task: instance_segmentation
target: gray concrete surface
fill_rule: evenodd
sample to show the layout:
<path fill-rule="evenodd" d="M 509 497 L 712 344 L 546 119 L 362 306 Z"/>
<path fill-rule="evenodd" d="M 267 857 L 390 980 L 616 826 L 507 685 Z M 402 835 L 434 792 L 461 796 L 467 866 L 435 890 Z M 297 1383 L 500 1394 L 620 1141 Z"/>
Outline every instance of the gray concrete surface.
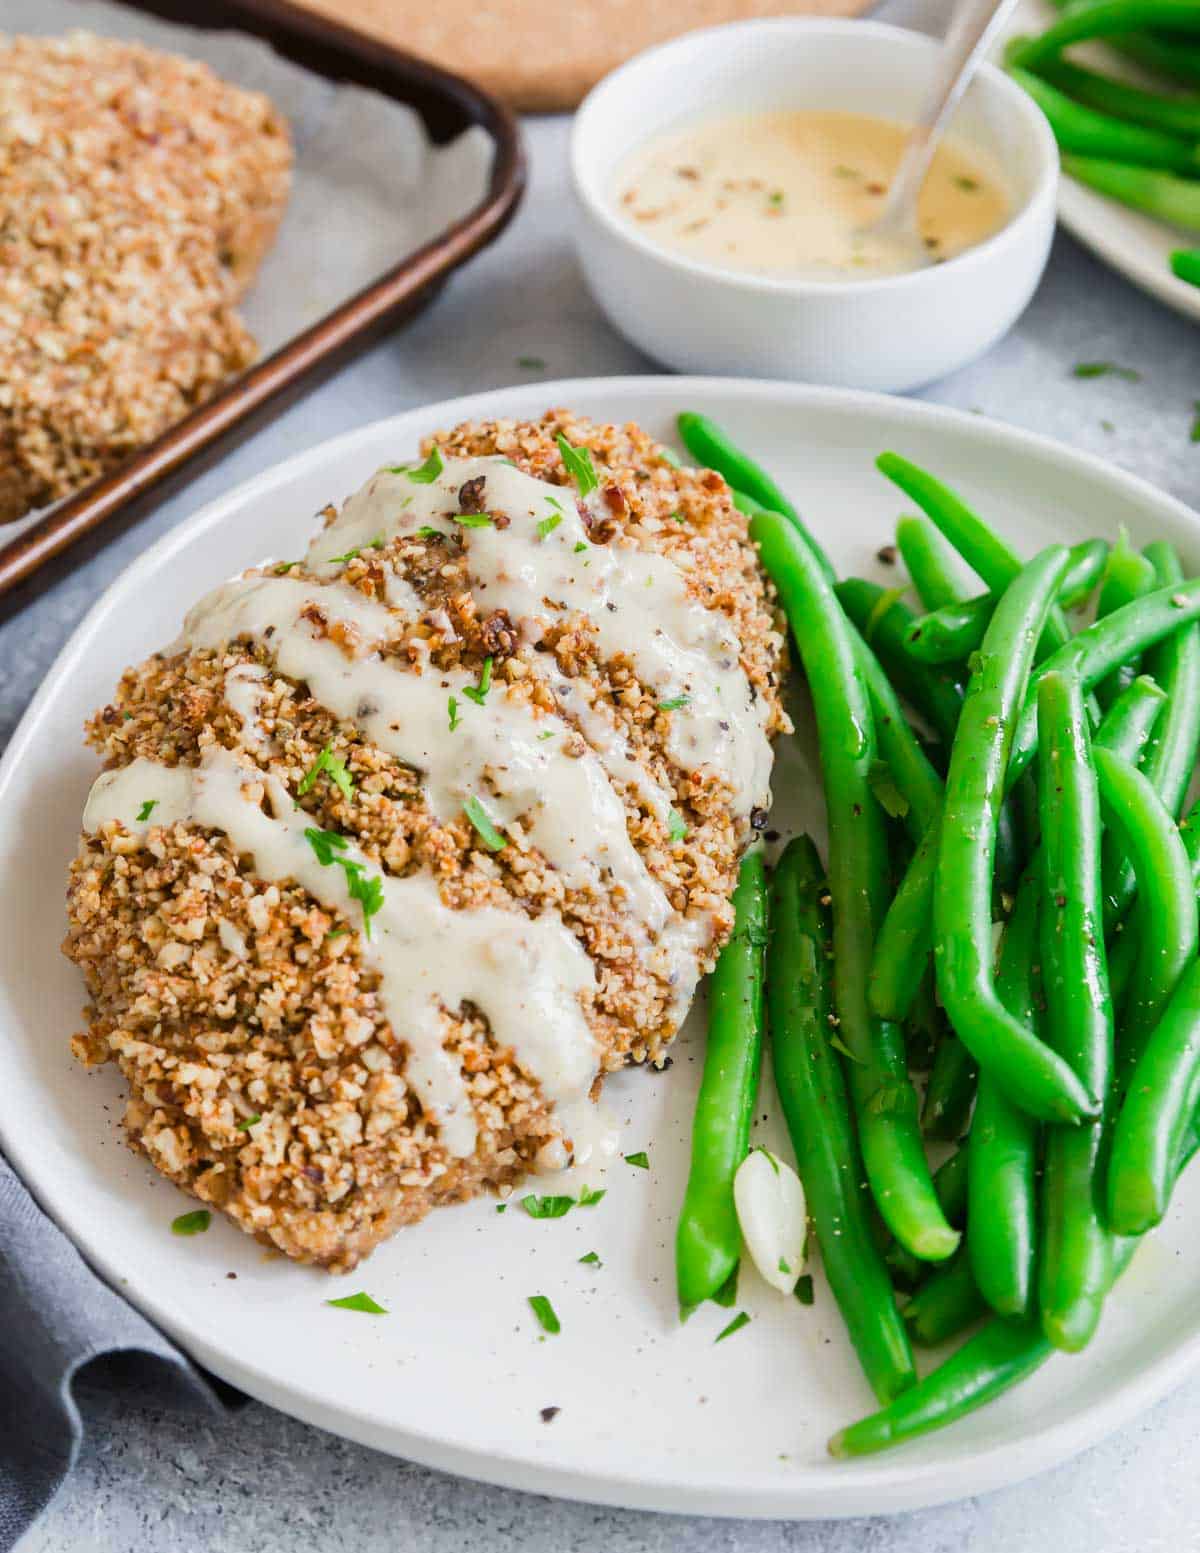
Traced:
<path fill-rule="evenodd" d="M 1074 1463 L 1022 1486 L 978 1500 L 906 1517 L 811 1525 L 717 1522 L 592 1508 L 484 1487 L 388 1459 L 253 1404 L 225 1422 L 180 1418 L 114 1386 L 87 1401 L 87 1441 L 77 1472 L 21 1546 L 21 1553 L 280 1553 L 293 1549 L 356 1553 L 544 1553 L 683 1549 L 698 1553 L 869 1553 L 1146 1553 L 1196 1546 L 1200 1499 L 1194 1440 L 1200 1432 L 1200 1381 L 1193 1381 L 1149 1415 Z M 203 501 L 298 449 L 383 414 L 464 392 L 530 378 L 516 358 L 540 356 L 547 377 L 654 370 L 611 331 L 587 297 L 567 242 L 566 124 L 548 119 L 530 125 L 534 186 L 516 227 L 412 328 L 376 348 L 0 627 L 0 738 L 7 738 L 52 659 L 89 604 L 143 546 Z M 1015 332 L 984 359 L 929 391 L 927 398 L 983 412 L 1101 454 L 1193 503 L 1200 501 L 1200 446 L 1189 442 L 1194 397 L 1200 392 L 1200 332 L 1112 275 L 1062 235 L 1044 284 Z M 1072 379 L 1072 363 L 1105 358 L 1138 368 L 1143 381 Z"/>

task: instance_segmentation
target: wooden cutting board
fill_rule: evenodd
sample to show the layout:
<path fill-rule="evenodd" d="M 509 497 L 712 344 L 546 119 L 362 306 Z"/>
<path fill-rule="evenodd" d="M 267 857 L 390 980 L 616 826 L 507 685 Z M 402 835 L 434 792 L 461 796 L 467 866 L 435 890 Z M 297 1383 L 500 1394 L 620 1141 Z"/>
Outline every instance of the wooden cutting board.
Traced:
<path fill-rule="evenodd" d="M 734 20 L 800 14 L 847 16 L 866 10 L 873 0 L 566 0 L 558 5 L 543 0 L 299 0 L 303 5 L 462 74 L 522 111 L 552 111 L 572 108 L 601 77 L 632 55 L 683 32 Z"/>

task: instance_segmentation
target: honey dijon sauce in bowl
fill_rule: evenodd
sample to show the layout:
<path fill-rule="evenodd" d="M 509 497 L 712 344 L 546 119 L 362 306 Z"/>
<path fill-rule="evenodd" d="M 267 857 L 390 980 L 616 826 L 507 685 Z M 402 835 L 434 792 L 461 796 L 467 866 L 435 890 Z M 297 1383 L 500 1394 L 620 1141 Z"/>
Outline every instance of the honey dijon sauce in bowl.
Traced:
<path fill-rule="evenodd" d="M 929 263 L 923 267 L 869 233 L 911 123 L 919 113 L 938 58 L 936 40 L 882 24 L 797 18 L 736 24 L 686 35 L 629 62 L 595 89 L 576 115 L 571 154 L 580 259 L 590 286 L 616 326 L 650 355 L 678 370 L 777 377 L 899 392 L 925 384 L 968 362 L 1006 332 L 1029 301 L 1044 268 L 1053 231 L 1058 155 L 1042 113 L 997 69 L 983 67 L 958 110 L 923 191 L 919 217 Z"/>

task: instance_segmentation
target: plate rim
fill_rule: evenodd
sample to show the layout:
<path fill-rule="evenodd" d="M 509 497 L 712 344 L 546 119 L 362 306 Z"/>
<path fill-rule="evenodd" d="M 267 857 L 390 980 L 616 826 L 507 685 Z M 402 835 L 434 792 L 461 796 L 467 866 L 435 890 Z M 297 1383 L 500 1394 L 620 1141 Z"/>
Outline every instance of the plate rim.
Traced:
<path fill-rule="evenodd" d="M 107 1251 L 98 1226 L 73 1222 L 68 1189 L 39 1179 L 33 1138 L 12 1126 L 0 1094 L 0 1148 L 38 1203 L 98 1274 L 201 1365 L 259 1400 L 306 1422 L 392 1455 L 501 1487 L 632 1509 L 684 1514 L 801 1520 L 844 1518 L 935 1506 L 1025 1480 L 1083 1451 L 1169 1393 L 1200 1365 L 1200 1325 L 1190 1338 L 1163 1353 L 1098 1404 L 1014 1439 L 983 1446 L 948 1475 L 943 1461 L 906 1463 L 902 1454 L 859 1463 L 852 1476 L 836 1463 L 805 1469 L 806 1486 L 790 1491 L 734 1477 L 699 1487 L 665 1471 L 649 1477 L 598 1468 L 590 1471 L 459 1443 L 443 1434 L 397 1427 L 369 1411 L 329 1403 L 309 1388 L 227 1356 L 187 1319 L 179 1319 L 171 1301 L 137 1284 Z M 682 407 L 690 395 L 787 402 L 798 409 L 871 410 L 906 423 L 949 427 L 1013 455 L 1035 448 L 1059 465 L 1085 470 L 1136 503 L 1171 510 L 1181 526 L 1200 533 L 1200 515 L 1177 497 L 1093 454 L 1050 437 L 952 407 L 877 393 L 758 379 L 632 374 L 509 385 L 420 406 L 383 417 L 300 451 L 218 494 L 150 544 L 99 595 L 65 642 L 21 718 L 0 761 L 0 806 L 21 760 L 38 735 L 43 710 L 88 645 L 97 623 L 121 594 L 134 590 L 187 543 L 302 471 L 372 440 L 386 427 L 420 419 L 446 426 L 481 412 L 504 417 L 510 403 L 570 404 L 574 397 L 655 396 Z"/>

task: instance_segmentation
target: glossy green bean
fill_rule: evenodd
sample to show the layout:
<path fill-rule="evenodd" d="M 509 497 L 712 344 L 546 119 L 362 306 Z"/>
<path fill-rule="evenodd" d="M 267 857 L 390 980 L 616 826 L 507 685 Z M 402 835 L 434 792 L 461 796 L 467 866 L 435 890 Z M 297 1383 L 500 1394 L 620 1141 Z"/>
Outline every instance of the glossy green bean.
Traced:
<path fill-rule="evenodd" d="M 933 1179 L 936 1193 L 948 1222 L 956 1229 L 962 1229 L 967 1214 L 967 1155 L 965 1150 L 960 1148 L 950 1155 L 934 1173 Z M 931 1272 L 930 1264 L 919 1260 L 893 1240 L 885 1249 L 885 1259 L 897 1288 L 912 1289 Z M 932 1271 L 938 1271 L 936 1263 Z"/>
<path fill-rule="evenodd" d="M 1173 80 L 1192 85 L 1200 85 L 1200 47 L 1188 44 L 1178 37 L 1169 37 L 1148 32 L 1132 32 L 1106 38 L 1107 46 L 1148 69 L 1159 73 Z"/>
<path fill-rule="evenodd" d="M 775 1079 L 827 1278 L 859 1360 L 876 1394 L 885 1401 L 900 1394 L 916 1380 L 911 1348 L 872 1227 L 870 1207 L 841 1064 L 830 1045 L 832 1006 L 830 987 L 832 964 L 824 871 L 810 838 L 801 837 L 788 844 L 772 876 L 767 992 Z"/>
<path fill-rule="evenodd" d="M 975 1110 L 968 1140 L 968 1208 L 967 1251 L 974 1280 L 985 1302 L 1003 1316 L 1024 1316 L 1029 1310 L 1032 1296 L 1037 1226 L 1036 1185 L 1037 1157 L 1037 1123 L 1011 1101 L 986 1070 L 979 1077 Z M 1039 868 L 1031 865 L 1019 886 L 1013 910 L 1003 934 L 997 967 L 996 992 L 1009 1014 L 1036 1033 L 1039 1029 L 1034 968 L 1038 958 L 1038 929 L 1041 887 Z"/>
<path fill-rule="evenodd" d="M 918 842 L 939 812 L 943 791 L 943 782 L 909 724 L 889 679 L 874 652 L 851 624 L 860 671 L 868 690 L 874 716 L 879 758 L 887 768 L 907 808 L 902 818 L 914 842 Z"/>
<path fill-rule="evenodd" d="M 934 611 L 962 600 L 966 592 L 955 575 L 953 554 L 935 526 L 924 517 L 911 515 L 899 518 L 896 528 L 896 543 L 917 595 L 925 611 Z"/>
<path fill-rule="evenodd" d="M 1169 132 L 1193 141 L 1200 141 L 1200 96 L 1176 96 L 1150 92 L 1103 74 L 1084 68 L 1064 58 L 1042 60 L 1037 73 L 1077 102 L 1132 123 Z"/>
<path fill-rule="evenodd" d="M 722 475 L 732 489 L 750 496 L 766 510 L 782 515 L 790 521 L 816 558 L 826 578 L 832 582 L 836 574 L 831 562 L 783 491 L 770 476 L 753 460 L 709 417 L 692 412 L 683 412 L 676 417 L 679 434 L 688 451 L 702 466 L 713 469 Z"/>
<path fill-rule="evenodd" d="M 1096 191 L 1153 217 L 1191 231 L 1200 231 L 1200 182 L 1155 169 L 1110 160 L 1067 154 L 1062 157 L 1062 169 L 1066 174 Z"/>
<path fill-rule="evenodd" d="M 685 1312 L 715 1295 L 735 1271 L 741 1253 L 741 1235 L 733 1199 L 733 1178 L 747 1152 L 761 1065 L 764 999 L 764 959 L 767 931 L 766 875 L 762 851 L 757 847 L 744 858 L 733 898 L 735 917 L 733 935 L 720 953 L 710 980 L 708 1027 L 703 1073 L 693 1119 L 690 1169 L 676 1236 L 676 1268 L 679 1303 Z"/>
<path fill-rule="evenodd" d="M 1108 1210 L 1113 1230 L 1122 1234 L 1142 1234 L 1160 1222 L 1169 1204 L 1175 1162 L 1200 1089 L 1200 960 L 1193 960 L 1182 974 L 1129 1079 L 1127 1093 L 1115 1124 L 1108 1180 Z"/>
<path fill-rule="evenodd" d="M 947 1263 L 935 1269 L 903 1308 L 903 1316 L 913 1342 L 923 1347 L 937 1346 L 949 1340 L 985 1314 L 988 1308 L 976 1285 L 964 1247 Z"/>
<path fill-rule="evenodd" d="M 1163 169 L 1193 176 L 1200 172 L 1200 154 L 1195 146 L 1167 131 L 1132 124 L 1094 108 L 1076 102 L 1041 76 L 1013 64 L 1009 73 L 1042 110 L 1050 124 L 1060 149 L 1064 152 Z"/>
<path fill-rule="evenodd" d="M 1050 27 L 1040 35 L 1026 39 L 1011 55 L 1012 62 L 1026 68 L 1034 68 L 1043 60 L 1057 55 L 1072 44 L 1089 39 L 1119 35 L 1148 28 L 1163 28 L 1184 33 L 1200 32 L 1200 11 L 1193 0 L 1093 0 L 1089 4 L 1072 6 Z"/>
<path fill-rule="evenodd" d="M 922 1131 L 927 1137 L 943 1141 L 956 1141 L 965 1131 L 975 1097 L 978 1066 L 970 1052 L 950 1030 L 935 1052 L 935 1059 L 926 1088 L 921 1115 Z"/>
<path fill-rule="evenodd" d="M 862 579 L 852 578 L 837 584 L 835 591 L 845 611 L 879 659 L 896 690 L 928 724 L 947 749 L 954 739 L 963 692 L 948 672 L 915 662 L 904 643 L 915 615 L 895 593 Z"/>
<path fill-rule="evenodd" d="M 1193 624 L 1165 639 L 1145 655 L 1146 670 L 1167 695 L 1167 706 L 1143 758 L 1142 769 L 1172 816 L 1178 815 L 1196 762 L 1197 747 L 1200 742 L 1200 626 Z M 1111 847 L 1107 839 L 1104 853 L 1105 927 L 1109 932 L 1128 910 L 1137 889 L 1131 862 L 1121 854 L 1119 840 L 1113 837 Z M 1146 547 L 1145 554 L 1161 586 L 1177 585 L 1182 579 L 1182 569 L 1173 546 L 1157 542 Z"/>
<path fill-rule="evenodd" d="M 992 963 L 991 884 L 997 818 L 1001 806 L 1016 716 L 1029 678 L 1033 654 L 1069 559 L 1065 547 L 1051 546 L 1027 565 L 1002 596 L 988 629 L 962 711 L 948 776 L 934 887 L 934 943 L 939 997 L 960 1038 L 1016 1104 L 1042 1119 L 1074 1122 L 1097 1111 L 1100 1097 L 1089 1092 L 1066 1062 L 1004 1008 L 995 992 Z"/>
<path fill-rule="evenodd" d="M 1197 949 L 1197 903 L 1191 864 L 1177 826 L 1144 774 L 1112 752 L 1098 748 L 1093 751 L 1099 784 L 1102 813 L 1105 823 L 1118 833 L 1133 864 L 1139 888 L 1138 922 L 1140 937 L 1136 979 L 1123 1009 L 1117 1060 L 1117 1077 L 1121 1091 L 1139 1061 L 1148 1036 L 1163 1013 L 1177 982 Z"/>
<path fill-rule="evenodd" d="M 1101 920 L 1099 796 L 1086 715 L 1077 679 L 1050 672 L 1039 683 L 1039 790 L 1042 842 L 1041 948 L 1047 1038 L 1094 1096 L 1109 1094 L 1113 1059 L 1113 1021 Z M 1103 1109 L 1098 1117 L 1075 1127 L 1048 1127 L 1042 1193 L 1042 1250 L 1039 1272 L 1039 1304 L 1043 1331 L 1055 1346 L 1071 1352 L 1084 1348 L 1096 1329 L 1110 1280 L 1110 1237 L 1104 1224 L 1101 1173 L 1107 1117 Z"/>
<path fill-rule="evenodd" d="M 1173 251 L 1170 256 L 1171 268 L 1176 277 L 1194 286 L 1200 287 L 1200 249 L 1179 249 Z"/>
<path fill-rule="evenodd" d="M 1097 604 L 1097 618 L 1103 618 L 1136 599 L 1152 591 L 1157 584 L 1157 575 L 1151 562 L 1131 545 L 1128 532 L 1122 525 L 1117 541 L 1108 558 Z M 1136 657 L 1115 670 L 1094 687 L 1096 698 L 1102 707 L 1107 708 L 1136 675 L 1141 665 Z"/>
<path fill-rule="evenodd" d="M 933 924 L 931 903 L 940 843 L 941 805 L 927 828 L 881 922 L 869 971 L 868 998 L 871 1011 L 881 1019 L 901 1020 L 906 1017 L 926 973 L 933 947 Z"/>
<path fill-rule="evenodd" d="M 995 607 L 996 595 L 987 593 L 933 610 L 915 621 L 905 640 L 910 653 L 922 662 L 937 664 L 964 662 L 979 645 Z M 1075 608 L 1086 599 L 1104 570 L 1109 548 L 1104 540 L 1090 539 L 1072 547 L 1070 565 L 1058 601 L 1063 609 Z"/>
<path fill-rule="evenodd" d="M 804 668 L 815 712 L 830 836 L 829 880 L 833 906 L 838 1034 L 850 1055 L 848 1076 L 868 1179 L 881 1215 L 896 1239 L 919 1257 L 936 1261 L 952 1254 L 960 1237 L 945 1220 L 934 1190 L 917 1123 L 917 1101 L 907 1070 L 901 1030 L 894 1023 L 873 1018 L 866 999 L 873 940 L 889 888 L 887 846 L 882 812 L 871 784 L 877 753 L 874 719 L 852 632 L 825 576 L 794 527 L 772 513 L 752 518 L 751 533 L 779 593 Z"/>

